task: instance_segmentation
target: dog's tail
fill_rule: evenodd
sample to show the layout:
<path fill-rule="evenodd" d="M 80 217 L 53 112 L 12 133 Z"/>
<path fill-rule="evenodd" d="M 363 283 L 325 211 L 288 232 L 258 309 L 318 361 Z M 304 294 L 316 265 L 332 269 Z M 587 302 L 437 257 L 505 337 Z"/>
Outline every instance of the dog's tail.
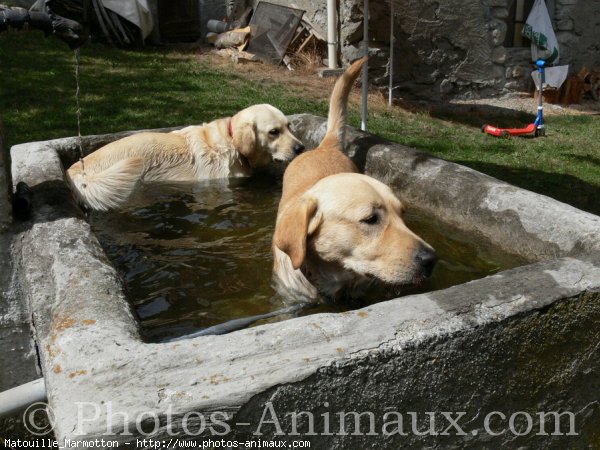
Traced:
<path fill-rule="evenodd" d="M 352 63 L 335 83 L 331 96 L 330 101 L 326 135 L 320 146 L 324 148 L 333 147 L 341 150 L 344 140 L 344 128 L 346 121 L 348 97 L 353 84 L 359 75 L 363 66 L 367 60 L 366 56 Z"/>
<path fill-rule="evenodd" d="M 104 211 L 121 206 L 130 196 L 141 177 L 144 163 L 143 158 L 133 157 L 119 161 L 101 172 L 93 173 L 82 173 L 81 164 L 77 163 L 67 171 L 68 179 L 78 200 L 94 210 Z"/>

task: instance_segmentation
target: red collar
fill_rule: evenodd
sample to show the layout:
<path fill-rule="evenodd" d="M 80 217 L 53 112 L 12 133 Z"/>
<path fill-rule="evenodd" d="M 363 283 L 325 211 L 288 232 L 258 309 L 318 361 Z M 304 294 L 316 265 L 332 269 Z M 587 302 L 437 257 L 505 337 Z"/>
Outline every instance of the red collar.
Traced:
<path fill-rule="evenodd" d="M 233 137 L 233 133 L 232 120 L 230 119 L 228 123 L 228 133 L 230 137 Z"/>

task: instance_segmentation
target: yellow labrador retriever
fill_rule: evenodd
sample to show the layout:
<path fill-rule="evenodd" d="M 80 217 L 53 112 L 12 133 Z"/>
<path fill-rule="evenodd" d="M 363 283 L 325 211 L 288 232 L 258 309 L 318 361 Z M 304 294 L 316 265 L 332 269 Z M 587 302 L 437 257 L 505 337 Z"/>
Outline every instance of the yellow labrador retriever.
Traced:
<path fill-rule="evenodd" d="M 323 298 L 335 300 L 343 295 L 356 296 L 373 280 L 396 285 L 418 283 L 430 275 L 437 260 L 436 252 L 405 225 L 402 219 L 402 205 L 390 188 L 373 178 L 358 173 L 355 165 L 342 151 L 347 101 L 350 89 L 365 62 L 364 58 L 352 64 L 336 83 L 331 96 L 327 133 L 318 148 L 300 155 L 290 163 L 284 174 L 283 188 L 273 240 L 274 264 L 274 279 L 279 290 L 287 296 L 310 301 Z"/>
<path fill-rule="evenodd" d="M 209 179 L 251 176 L 255 168 L 264 167 L 272 161 L 288 161 L 304 150 L 304 146 L 290 131 L 289 122 L 283 113 L 271 105 L 263 104 L 249 107 L 230 117 L 218 119 L 212 122 L 167 133 L 153 132 L 144 132 L 132 135 L 108 144 L 84 158 L 83 169 L 81 162 L 74 163 L 67 171 L 67 177 L 77 198 L 91 209 L 106 210 L 119 207 L 129 198 L 139 182 L 150 181 L 194 181 Z"/>

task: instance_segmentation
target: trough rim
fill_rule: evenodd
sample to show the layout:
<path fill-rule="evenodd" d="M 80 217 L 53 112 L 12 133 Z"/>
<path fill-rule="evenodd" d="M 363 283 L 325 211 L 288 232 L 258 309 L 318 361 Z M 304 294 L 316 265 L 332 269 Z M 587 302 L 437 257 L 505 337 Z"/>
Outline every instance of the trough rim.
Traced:
<path fill-rule="evenodd" d="M 379 303 L 346 313 L 312 315 L 238 331 L 225 336 L 207 336 L 171 343 L 146 343 L 142 341 L 114 268 L 109 264 L 98 242 L 75 204 L 70 202 L 62 215 L 54 216 L 51 205 L 38 203 L 32 222 L 21 230 L 21 235 L 68 238 L 85 266 L 100 266 L 105 273 L 106 307 L 102 321 L 92 317 L 99 311 L 81 298 L 98 293 L 95 286 L 86 286 L 85 279 L 68 267 L 58 249 L 62 243 L 50 239 L 40 259 L 48 258 L 50 273 L 31 267 L 30 258 L 36 248 L 22 239 L 15 247 L 17 262 L 33 315 L 33 323 L 49 401 L 57 418 L 56 435 L 58 439 L 82 438 L 76 431 L 83 431 L 87 440 L 102 436 L 106 426 L 102 420 L 88 423 L 84 430 L 79 429 L 75 421 L 77 411 L 72 402 L 78 400 L 104 402 L 112 398 L 122 410 L 130 412 L 154 411 L 163 418 L 168 411 L 179 415 L 189 411 L 223 411 L 233 414 L 254 397 L 278 384 L 299 382 L 324 368 L 389 352 L 400 352 L 407 346 L 453 334 L 543 308 L 565 298 L 576 298 L 584 292 L 600 290 L 600 253 L 597 248 L 582 248 L 557 258 L 540 261 L 436 292 L 408 296 Z M 77 147 L 77 137 L 72 137 L 12 146 L 14 182 L 27 181 L 33 188 L 40 183 L 53 183 L 66 189 L 61 162 L 67 150 Z M 476 298 L 478 286 L 510 286 L 508 278 L 526 280 L 550 274 L 557 284 L 539 296 L 534 290 L 509 297 Z M 120 364 L 121 376 L 128 375 L 120 389 L 141 391 L 135 397 L 117 396 L 112 383 L 116 382 L 115 370 Z M 273 365 L 287 353 L 306 349 L 306 356 L 298 356 L 284 369 Z M 136 386 L 135 375 L 144 367 L 157 375 L 146 380 L 151 386 Z M 77 294 L 56 288 L 58 274 L 66 277 L 77 289 Z M 451 309 L 440 308 L 438 298 L 466 298 Z M 83 138 L 97 143 L 119 138 L 132 132 Z M 216 367 L 222 364 L 236 374 L 212 372 L 211 363 Z M 377 138 L 377 145 L 392 148 L 399 145 Z M 92 358 L 92 363 L 82 369 L 79 357 Z M 579 211 L 581 219 L 588 217 L 593 225 L 598 217 Z M 299 115 L 291 118 L 297 122 L 315 116 Z M 474 170 L 461 166 L 468 174 L 480 174 Z M 132 437 L 114 436 L 125 443 Z M 40 159 L 47 165 L 31 165 Z M 523 190 L 498 181 L 516 191 Z M 578 210 L 565 204 L 566 211 Z M 325 131 L 321 126 L 314 133 Z M 374 175 L 367 165 L 367 174 Z"/>

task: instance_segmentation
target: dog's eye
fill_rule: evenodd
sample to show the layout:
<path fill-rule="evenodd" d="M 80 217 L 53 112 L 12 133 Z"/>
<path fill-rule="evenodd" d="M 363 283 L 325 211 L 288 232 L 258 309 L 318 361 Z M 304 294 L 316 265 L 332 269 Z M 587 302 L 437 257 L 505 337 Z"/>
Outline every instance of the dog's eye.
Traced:
<path fill-rule="evenodd" d="M 280 130 L 278 129 L 271 129 L 269 132 L 270 135 L 272 136 L 276 136 L 280 134 Z"/>
<path fill-rule="evenodd" d="M 360 221 L 362 223 L 368 224 L 369 225 L 373 225 L 378 223 L 379 221 L 379 215 L 375 213 L 374 213 L 365 218 Z"/>

